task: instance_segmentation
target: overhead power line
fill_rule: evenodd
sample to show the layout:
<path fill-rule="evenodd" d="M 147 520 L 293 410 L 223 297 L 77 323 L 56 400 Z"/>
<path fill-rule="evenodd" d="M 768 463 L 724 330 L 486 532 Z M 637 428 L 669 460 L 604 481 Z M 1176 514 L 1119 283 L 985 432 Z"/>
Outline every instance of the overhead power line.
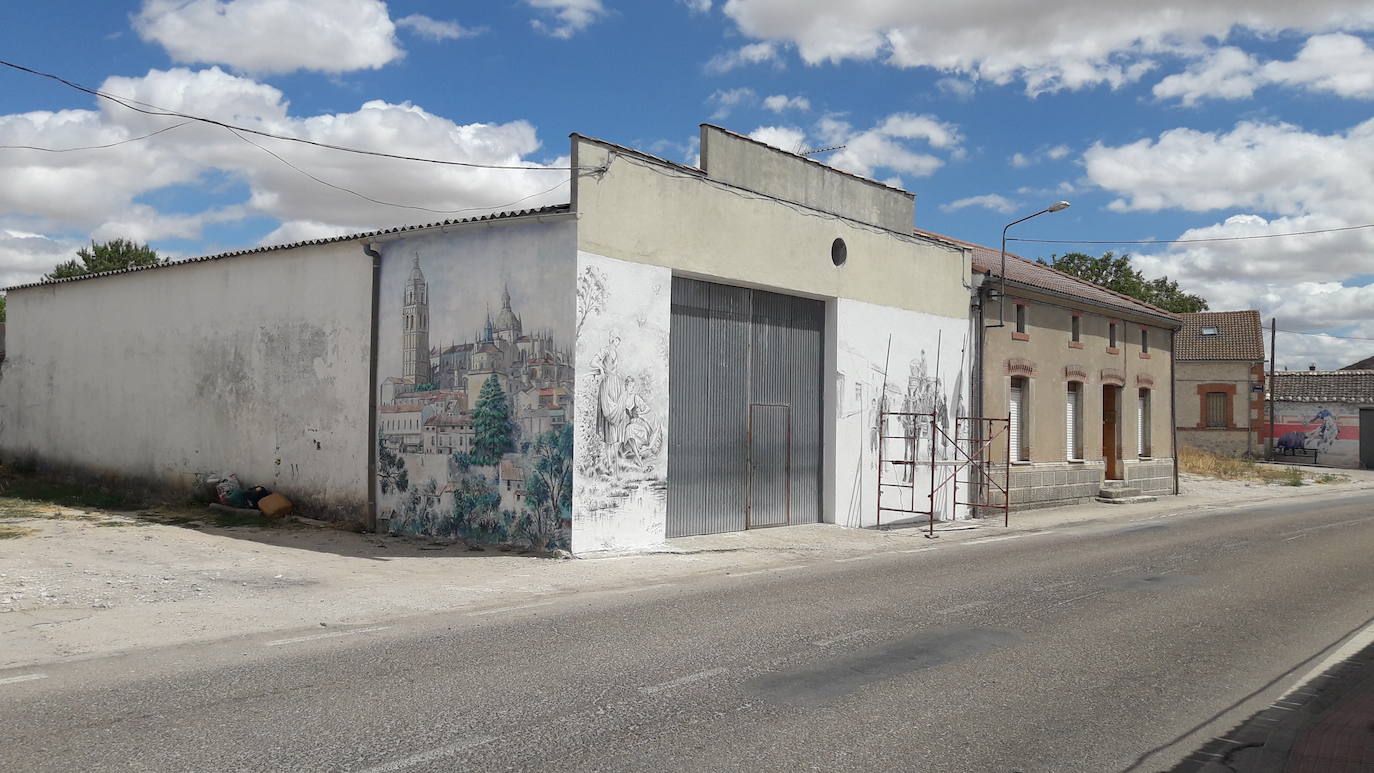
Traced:
<path fill-rule="evenodd" d="M 1008 241 L 1057 244 L 1082 244 L 1105 245 L 1128 244 L 1166 244 L 1220 242 L 1265 239 L 1331 233 L 1374 228 L 1374 224 L 1361 225 L 1293 232 L 1244 236 L 1169 240 L 1163 239 L 1121 240 L 1066 240 L 1008 237 Z"/>
<path fill-rule="evenodd" d="M 1363 341 L 1374 341 L 1374 338 L 1353 336 L 1338 335 L 1329 333 L 1313 331 L 1297 331 L 1278 329 L 1277 332 L 1318 337 L 1336 338 L 1337 339 Z"/>
<path fill-rule="evenodd" d="M 189 124 L 194 122 L 188 120 L 139 136 L 129 138 L 108 144 L 63 148 L 53 148 L 23 145 L 0 145 L 0 150 L 7 149 L 17 149 L 30 150 L 54 153 L 61 153 L 112 148 L 121 145 L 150 138 L 163 133 Z"/>
<path fill-rule="evenodd" d="M 534 166 L 491 164 L 411 156 L 344 146 L 274 133 L 168 109 L 129 98 L 117 96 L 78 84 L 54 74 L 38 70 L 0 59 L 0 65 L 36 76 L 53 80 L 84 93 L 113 102 L 131 110 L 149 115 L 181 118 L 217 126 L 230 130 L 338 151 L 383 158 L 472 168 L 529 171 L 583 171 L 582 168 L 567 166 Z"/>

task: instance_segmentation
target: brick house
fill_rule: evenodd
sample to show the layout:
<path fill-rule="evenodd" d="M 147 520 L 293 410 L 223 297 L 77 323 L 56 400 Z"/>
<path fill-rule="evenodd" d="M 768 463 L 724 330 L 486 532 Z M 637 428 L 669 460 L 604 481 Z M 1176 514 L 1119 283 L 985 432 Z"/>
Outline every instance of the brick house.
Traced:
<path fill-rule="evenodd" d="M 1228 456 L 1263 455 L 1265 368 L 1264 341 L 1260 316 L 1257 310 L 1181 313 L 1183 327 L 1176 336 L 1175 351 L 1176 370 L 1175 399 L 1179 445 Z"/>

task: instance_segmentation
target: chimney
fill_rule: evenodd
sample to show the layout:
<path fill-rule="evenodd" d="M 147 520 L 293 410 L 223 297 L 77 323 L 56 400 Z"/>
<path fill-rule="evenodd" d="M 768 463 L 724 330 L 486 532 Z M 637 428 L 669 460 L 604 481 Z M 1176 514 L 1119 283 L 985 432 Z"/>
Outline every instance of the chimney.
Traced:
<path fill-rule="evenodd" d="M 1310 365 L 1309 363 L 1309 372 L 1316 371 L 1316 368 L 1317 370 L 1315 363 L 1311 363 Z"/>

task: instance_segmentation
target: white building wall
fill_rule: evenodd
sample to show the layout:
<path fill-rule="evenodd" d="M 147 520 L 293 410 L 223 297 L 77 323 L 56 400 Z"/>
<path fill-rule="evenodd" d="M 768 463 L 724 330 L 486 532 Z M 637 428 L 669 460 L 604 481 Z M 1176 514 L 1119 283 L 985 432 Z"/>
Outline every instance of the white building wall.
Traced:
<path fill-rule="evenodd" d="M 188 488 L 199 475 L 233 471 L 248 485 L 264 485 L 309 508 L 329 510 L 332 517 L 366 520 L 368 453 L 368 405 L 371 261 L 356 242 L 341 242 L 194 263 L 11 291 L 8 296 L 8 353 L 0 371 L 0 452 L 7 458 L 33 458 L 49 468 Z"/>
<path fill-rule="evenodd" d="M 885 443 L 882 454 L 885 459 L 931 459 L 929 431 L 925 430 L 917 449 L 904 448 L 903 440 L 879 441 L 879 415 L 882 410 L 938 414 L 940 427 L 952 438 L 955 434 L 955 417 L 968 414 L 968 373 L 973 351 L 968 339 L 969 321 L 842 299 L 829 305 L 834 318 L 833 431 L 828 438 L 834 454 L 826 519 L 845 526 L 873 526 L 878 524 L 879 442 Z M 885 487 L 882 496 L 885 507 L 929 510 L 930 466 L 923 465 L 905 470 L 899 465 L 886 464 L 882 480 L 917 484 L 914 502 L 911 491 L 894 486 Z M 936 519 L 968 517 L 967 507 L 954 508 L 951 483 L 936 487 Z M 935 458 L 940 462 L 952 463 L 957 456 L 936 432 Z M 907 520 L 925 520 L 928 516 L 883 511 L 880 522 L 885 525 Z M 937 485 L 954 470 L 948 465 L 936 464 Z M 883 434 L 900 436 L 905 430 L 896 419 Z"/>

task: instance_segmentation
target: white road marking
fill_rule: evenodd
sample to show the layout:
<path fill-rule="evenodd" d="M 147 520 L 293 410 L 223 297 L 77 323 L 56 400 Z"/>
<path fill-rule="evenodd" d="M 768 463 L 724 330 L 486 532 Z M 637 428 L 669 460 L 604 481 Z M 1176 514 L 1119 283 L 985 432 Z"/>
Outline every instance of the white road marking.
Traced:
<path fill-rule="evenodd" d="M 905 554 L 925 552 L 938 549 L 938 546 L 930 546 L 914 549 L 909 549 L 896 551 L 896 552 Z"/>
<path fill-rule="evenodd" d="M 389 773 L 451 756 L 468 749 L 494 741 L 495 737 L 476 737 L 441 747 L 419 754 L 363 770 L 359 773 Z"/>
<path fill-rule="evenodd" d="M 876 630 L 871 628 L 864 628 L 845 634 L 813 642 L 813 645 L 819 647 L 827 647 L 837 643 L 858 637 Z"/>
<path fill-rule="evenodd" d="M 644 586 L 640 586 L 611 590 L 610 593 L 628 593 L 670 587 L 674 587 L 677 583 L 667 582 Z"/>
<path fill-rule="evenodd" d="M 839 559 L 834 559 L 834 562 L 839 563 L 851 562 L 869 560 L 875 556 L 869 555 L 863 555 L 854 557 Z"/>
<path fill-rule="evenodd" d="M 790 571 L 806 568 L 807 565 L 795 565 L 791 566 L 780 567 L 732 574 L 731 577 L 745 577 L 771 573 L 777 572 Z"/>
<path fill-rule="evenodd" d="M 713 677 L 727 672 L 729 668 L 721 667 L 682 677 L 678 679 L 656 685 L 639 688 L 644 695 L 653 695 L 674 688 Z"/>
<path fill-rule="evenodd" d="M 1282 533 L 1278 536 L 1290 537 L 1290 535 L 1297 535 L 1304 534 L 1324 529 L 1356 524 L 1366 522 L 1374 519 L 1366 517 L 1344 521 L 1319 525 L 1289 532 Z"/>
<path fill-rule="evenodd" d="M 943 615 L 990 605 L 991 601 L 981 601 L 979 602 L 973 602 L 935 611 L 935 614 Z"/>
<path fill-rule="evenodd" d="M 48 675 L 41 673 L 32 673 L 13 677 L 0 678 L 0 685 L 24 682 L 45 679 Z"/>
<path fill-rule="evenodd" d="M 1045 530 L 1036 532 L 1027 532 L 973 540 L 962 544 L 975 545 L 1022 538 L 1054 533 L 1054 530 Z"/>
<path fill-rule="evenodd" d="M 493 609 L 479 611 L 466 613 L 467 616 L 480 616 L 496 614 L 544 606 L 552 605 L 555 601 L 545 601 L 526 604 L 515 605 Z"/>
<path fill-rule="evenodd" d="M 278 646 L 302 642 L 332 638 L 350 635 L 368 633 L 387 629 L 392 626 L 379 626 L 367 628 L 344 630 L 271 641 L 267 642 L 262 646 Z"/>

